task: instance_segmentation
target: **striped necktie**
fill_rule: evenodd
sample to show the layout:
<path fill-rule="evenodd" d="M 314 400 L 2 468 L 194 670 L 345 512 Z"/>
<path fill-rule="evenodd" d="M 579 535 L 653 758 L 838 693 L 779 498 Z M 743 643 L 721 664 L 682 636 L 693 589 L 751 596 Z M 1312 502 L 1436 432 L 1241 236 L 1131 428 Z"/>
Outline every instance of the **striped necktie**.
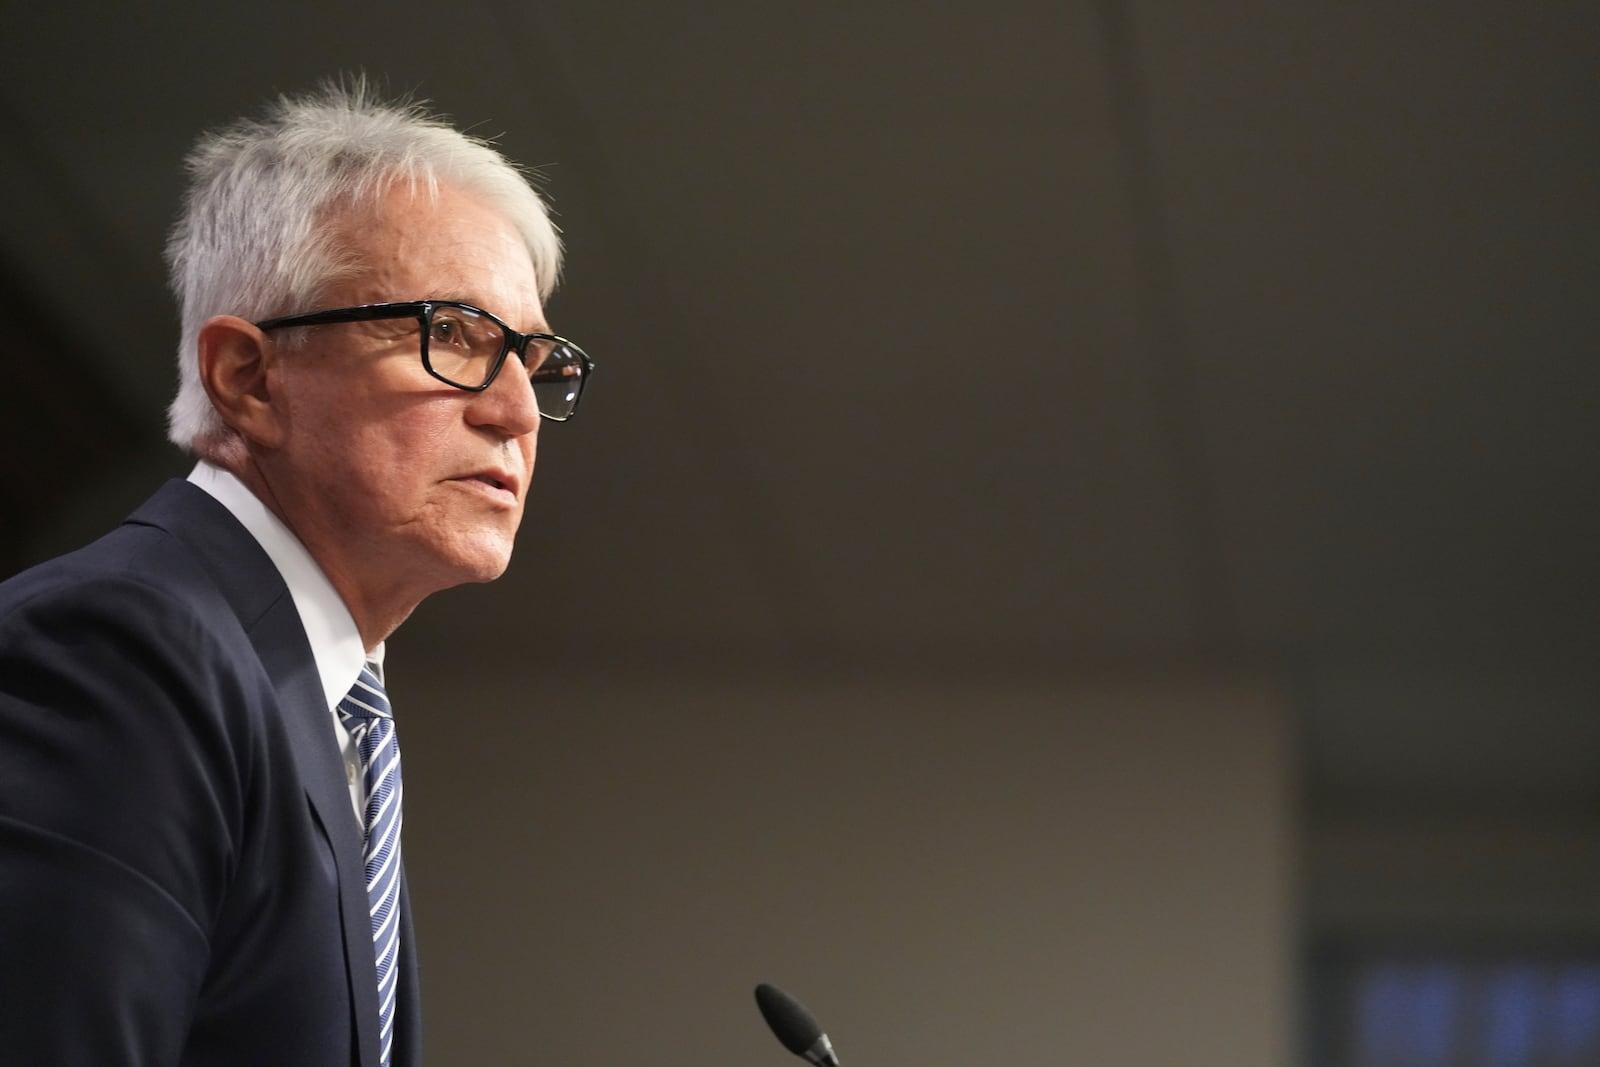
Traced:
<path fill-rule="evenodd" d="M 401 805 L 402 789 L 399 752 L 389 699 L 371 666 L 364 666 L 354 686 L 337 707 L 338 715 L 359 749 L 367 798 L 364 813 L 366 885 L 369 901 L 379 998 L 381 1065 L 390 1067 L 398 975 Z"/>

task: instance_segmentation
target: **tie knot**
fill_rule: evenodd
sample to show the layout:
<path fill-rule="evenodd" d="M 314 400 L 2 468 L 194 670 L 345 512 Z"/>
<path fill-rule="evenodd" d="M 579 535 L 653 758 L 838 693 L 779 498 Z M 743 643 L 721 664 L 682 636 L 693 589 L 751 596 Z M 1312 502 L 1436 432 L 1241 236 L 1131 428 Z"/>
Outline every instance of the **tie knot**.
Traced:
<path fill-rule="evenodd" d="M 350 691 L 339 703 L 338 710 L 344 716 L 369 722 L 376 718 L 392 718 L 392 710 L 383 686 L 369 666 L 364 666 Z"/>

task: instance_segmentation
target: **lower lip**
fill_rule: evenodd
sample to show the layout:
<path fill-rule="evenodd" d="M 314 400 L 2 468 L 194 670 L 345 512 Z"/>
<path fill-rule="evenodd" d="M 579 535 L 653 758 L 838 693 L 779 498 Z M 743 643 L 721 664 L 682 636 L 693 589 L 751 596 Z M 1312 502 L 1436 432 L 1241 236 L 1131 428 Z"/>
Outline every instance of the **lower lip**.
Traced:
<path fill-rule="evenodd" d="M 452 479 L 452 484 L 456 484 L 464 487 L 468 490 L 492 502 L 504 507 L 515 507 L 517 500 L 516 494 L 508 489 L 495 486 L 477 479 L 469 478 L 462 479 Z"/>

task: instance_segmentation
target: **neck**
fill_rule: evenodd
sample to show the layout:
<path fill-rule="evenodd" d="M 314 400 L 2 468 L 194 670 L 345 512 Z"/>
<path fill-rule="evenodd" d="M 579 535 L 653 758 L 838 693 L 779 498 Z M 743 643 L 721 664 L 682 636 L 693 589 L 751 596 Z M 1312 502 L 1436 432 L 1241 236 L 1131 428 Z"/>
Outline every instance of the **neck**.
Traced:
<path fill-rule="evenodd" d="M 223 449 L 204 458 L 234 474 L 301 543 L 326 577 L 352 617 L 365 650 L 370 653 L 399 627 L 427 594 L 411 592 L 400 582 L 389 583 L 382 592 L 374 593 L 369 587 L 375 583 L 361 582 L 349 554 L 327 536 L 319 536 L 322 527 L 306 517 L 307 509 L 297 508 L 293 495 L 277 491 L 274 481 L 252 455 L 242 448 L 236 451 Z"/>

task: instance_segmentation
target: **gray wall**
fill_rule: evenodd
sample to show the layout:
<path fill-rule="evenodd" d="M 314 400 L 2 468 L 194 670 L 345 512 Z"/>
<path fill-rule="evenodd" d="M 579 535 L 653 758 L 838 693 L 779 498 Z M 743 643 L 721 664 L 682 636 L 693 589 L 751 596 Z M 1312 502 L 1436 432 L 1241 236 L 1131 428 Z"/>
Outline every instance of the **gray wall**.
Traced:
<path fill-rule="evenodd" d="M 734 1064 L 788 1060 L 761 1023 L 750 992 L 758 980 L 783 986 L 819 1014 L 846 1064 L 1284 1064 L 1290 1044 L 1294 872 L 1290 735 L 1283 697 L 1257 678 L 1204 676 L 1083 682 L 867 677 L 740 683 L 671 676 L 545 677 L 514 683 L 491 662 L 474 671 L 406 666 L 399 638 L 391 684 L 402 703 L 408 786 L 407 861 L 421 927 L 431 1059 L 440 1063 L 520 1062 Z"/>

